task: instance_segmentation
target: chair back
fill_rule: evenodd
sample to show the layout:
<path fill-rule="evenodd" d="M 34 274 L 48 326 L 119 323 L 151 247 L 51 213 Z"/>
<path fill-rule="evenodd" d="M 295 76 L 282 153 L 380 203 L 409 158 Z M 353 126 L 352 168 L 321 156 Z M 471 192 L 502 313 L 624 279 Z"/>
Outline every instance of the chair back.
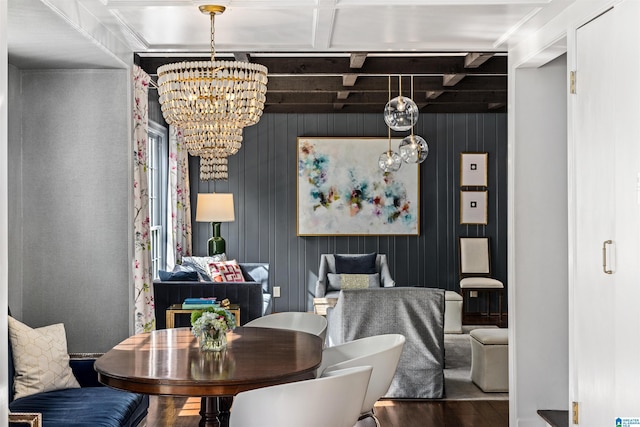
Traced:
<path fill-rule="evenodd" d="M 393 379 L 405 342 L 405 336 L 398 334 L 387 334 L 363 338 L 324 349 L 321 365 L 318 371 L 321 378 L 335 370 L 339 370 L 359 366 L 372 366 L 372 373 L 362 407 L 361 413 L 372 411 L 374 405 L 380 398 L 386 394 Z"/>
<path fill-rule="evenodd" d="M 267 387 L 239 393 L 235 396 L 230 418 L 230 427 L 353 427 L 357 422 L 372 370 L 371 366 L 362 366 L 333 372 L 326 377 Z"/>
<path fill-rule="evenodd" d="M 326 336 L 327 322 L 325 317 L 317 314 L 305 312 L 279 312 L 254 319 L 243 326 L 248 327 L 257 327 L 281 329 L 295 330 L 312 334 L 319 336 L 324 341 Z"/>
<path fill-rule="evenodd" d="M 489 237 L 459 237 L 459 257 L 460 277 L 463 278 L 469 276 L 490 276 L 491 272 L 490 251 Z"/>

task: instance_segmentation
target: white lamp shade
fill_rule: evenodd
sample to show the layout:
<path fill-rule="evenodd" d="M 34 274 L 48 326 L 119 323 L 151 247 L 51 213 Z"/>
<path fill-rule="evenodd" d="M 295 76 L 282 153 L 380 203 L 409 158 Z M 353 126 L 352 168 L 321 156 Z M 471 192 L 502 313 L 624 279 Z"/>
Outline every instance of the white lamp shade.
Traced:
<path fill-rule="evenodd" d="M 196 217 L 196 221 L 201 222 L 230 222 L 235 220 L 234 213 L 233 194 L 229 193 L 203 193 L 197 195 Z"/>

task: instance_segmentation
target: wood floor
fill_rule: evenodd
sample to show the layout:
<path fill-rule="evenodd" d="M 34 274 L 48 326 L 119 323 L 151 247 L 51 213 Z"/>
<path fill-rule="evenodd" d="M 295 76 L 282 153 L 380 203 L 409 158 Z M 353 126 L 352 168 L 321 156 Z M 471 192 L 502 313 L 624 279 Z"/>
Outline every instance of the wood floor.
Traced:
<path fill-rule="evenodd" d="M 375 412 L 380 422 L 383 427 L 508 427 L 508 401 L 416 401 L 382 400 L 375 405 Z M 197 427 L 199 420 L 200 399 L 194 398 L 158 397 L 152 396 L 150 400 L 149 414 L 147 420 L 147 427 Z"/>

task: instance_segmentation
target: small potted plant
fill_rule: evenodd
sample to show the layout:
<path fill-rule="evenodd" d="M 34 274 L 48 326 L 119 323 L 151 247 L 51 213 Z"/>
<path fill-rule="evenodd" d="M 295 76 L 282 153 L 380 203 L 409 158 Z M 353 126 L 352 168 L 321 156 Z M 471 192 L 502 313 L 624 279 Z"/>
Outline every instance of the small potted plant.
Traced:
<path fill-rule="evenodd" d="M 226 309 L 216 306 L 192 312 L 191 317 L 192 332 L 199 340 L 200 349 L 206 351 L 219 351 L 225 348 L 227 344 L 227 338 L 226 333 L 236 327 L 236 321 L 235 316 Z"/>

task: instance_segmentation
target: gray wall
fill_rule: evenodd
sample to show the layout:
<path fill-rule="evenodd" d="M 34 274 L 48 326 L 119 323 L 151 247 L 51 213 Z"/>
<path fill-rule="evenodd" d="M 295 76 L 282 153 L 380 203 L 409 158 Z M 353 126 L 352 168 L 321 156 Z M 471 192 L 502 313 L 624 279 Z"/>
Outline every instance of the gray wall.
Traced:
<path fill-rule="evenodd" d="M 10 252 L 9 253 L 10 264 L 8 270 L 8 296 L 9 306 L 14 316 L 21 317 L 23 304 L 22 291 L 23 248 L 22 235 L 22 160 L 22 104 L 20 84 L 21 73 L 17 68 L 9 65 L 8 70 L 8 104 L 10 108 L 8 115 L 8 164 L 8 201 L 8 221 L 10 228 L 8 235 Z"/>
<path fill-rule="evenodd" d="M 275 300 L 275 310 L 309 310 L 315 287 L 320 254 L 380 252 L 388 255 L 392 274 L 398 285 L 435 287 L 458 290 L 457 237 L 462 236 L 491 236 L 494 276 L 507 284 L 506 266 L 507 114 L 422 114 L 414 131 L 428 140 L 430 151 L 429 158 L 421 165 L 421 236 L 377 237 L 296 237 L 296 181 L 297 175 L 296 140 L 297 136 L 386 136 L 387 131 L 381 114 L 265 114 L 257 125 L 245 129 L 243 147 L 237 154 L 229 158 L 229 181 L 201 182 L 198 178 L 198 158 L 192 158 L 190 164 L 192 207 L 198 192 L 233 192 L 235 200 L 236 222 L 222 224 L 222 233 L 226 240 L 228 256 L 243 261 L 270 262 L 273 286 L 281 286 L 281 298 Z M 487 226 L 459 225 L 459 155 L 461 151 L 489 152 L 489 221 Z M 210 224 L 193 222 L 193 245 L 195 255 L 206 255 L 206 242 L 211 235 Z M 470 311 L 477 311 L 475 302 L 469 305 Z"/>
<path fill-rule="evenodd" d="M 11 169 L 9 178 L 11 213 L 9 224 L 10 241 L 17 243 L 9 255 L 10 267 L 9 304 L 17 307 L 16 317 L 33 327 L 59 322 L 65 323 L 70 351 L 105 351 L 129 335 L 131 292 L 130 258 L 131 252 L 129 205 L 131 197 L 130 124 L 131 97 L 129 93 L 129 70 L 20 70 L 11 67 L 9 149 Z"/>
<path fill-rule="evenodd" d="M 540 68 L 517 68 L 512 76 L 518 96 L 514 106 L 514 124 L 515 142 L 512 153 L 512 167 L 514 176 L 513 201 L 513 251 L 514 266 L 512 276 L 514 309 L 510 317 L 512 363 L 511 368 L 512 388 L 517 394 L 517 408 L 511 408 L 518 416 L 518 426 L 543 425 L 536 413 L 537 409 L 566 409 L 569 399 L 569 324 L 568 259 L 567 112 L 567 60 L 565 54 Z"/>

